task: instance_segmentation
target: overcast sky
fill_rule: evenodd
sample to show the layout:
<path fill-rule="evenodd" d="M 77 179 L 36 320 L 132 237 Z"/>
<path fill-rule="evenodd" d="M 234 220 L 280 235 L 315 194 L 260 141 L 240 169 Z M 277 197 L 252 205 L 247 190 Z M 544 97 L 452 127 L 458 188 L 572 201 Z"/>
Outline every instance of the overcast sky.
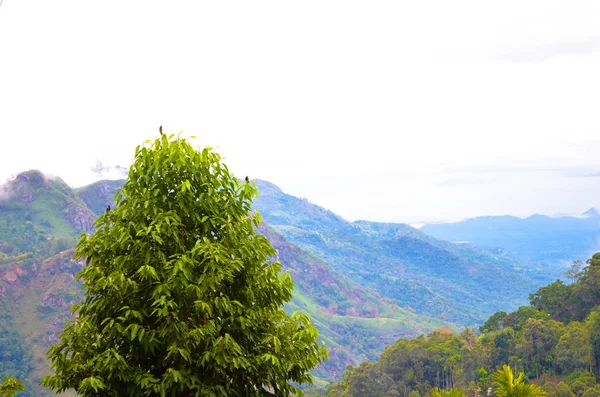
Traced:
<path fill-rule="evenodd" d="M 0 181 L 31 167 L 62 177 L 72 187 L 119 175 L 115 167 L 129 167 L 135 146 L 158 135 L 159 124 L 168 132 L 197 136 L 198 146 L 215 146 L 235 175 L 269 180 L 291 194 L 306 198 L 347 218 L 404 222 L 453 220 L 480 215 L 580 213 L 600 203 L 600 1 L 359 1 L 160 1 L 4 0 L 0 8 Z"/>

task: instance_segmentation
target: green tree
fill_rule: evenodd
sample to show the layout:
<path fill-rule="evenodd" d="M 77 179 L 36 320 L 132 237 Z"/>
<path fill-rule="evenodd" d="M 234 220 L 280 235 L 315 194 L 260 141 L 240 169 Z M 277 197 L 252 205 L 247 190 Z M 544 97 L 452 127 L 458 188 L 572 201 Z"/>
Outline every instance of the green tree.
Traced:
<path fill-rule="evenodd" d="M 511 367 L 507 365 L 503 365 L 502 369 L 497 370 L 492 377 L 494 384 L 494 392 L 497 397 L 542 397 L 546 395 L 545 391 L 537 385 L 524 382 L 524 374 L 520 373 L 515 379 Z"/>
<path fill-rule="evenodd" d="M 73 388 L 80 396 L 286 396 L 303 394 L 293 383 L 312 383 L 310 371 L 327 357 L 326 349 L 317 343 L 318 331 L 304 314 L 286 314 L 281 305 L 291 300 L 293 281 L 287 272 L 283 274 L 274 249 L 265 237 L 255 232 L 261 216 L 251 211 L 252 199 L 258 194 L 255 185 L 238 181 L 210 148 L 198 151 L 187 140 L 165 135 L 146 146 L 136 148 L 135 159 L 121 193 L 116 195 L 116 207 L 99 218 L 94 236 L 81 236 L 75 256 L 86 259 L 87 265 L 78 275 L 85 289 L 85 301 L 73 307 L 78 319 L 66 325 L 58 344 L 51 346 L 48 355 L 56 375 L 44 377 L 41 383 L 58 392 Z"/>
<path fill-rule="evenodd" d="M 570 388 L 566 383 L 562 382 L 560 382 L 557 386 L 554 395 L 556 397 L 572 397 L 572 393 Z"/>
<path fill-rule="evenodd" d="M 350 388 L 351 394 L 354 397 L 400 397 L 400 393 L 396 390 L 394 382 L 386 373 L 382 371 L 380 367 L 377 363 L 369 362 L 363 362 L 354 372 L 348 383 Z"/>
<path fill-rule="evenodd" d="M 501 331 L 505 328 L 505 322 L 507 315 L 507 313 L 503 311 L 499 311 L 490 316 L 486 322 L 478 329 L 482 332 Z"/>
<path fill-rule="evenodd" d="M 557 280 L 557 281 L 539 289 L 533 294 L 529 295 L 530 304 L 538 310 L 546 312 L 556 320 L 564 322 L 570 321 L 571 317 L 571 314 L 568 309 L 571 303 L 571 288 L 563 283 L 561 280 Z"/>
<path fill-rule="evenodd" d="M 578 370 L 591 370 L 592 364 L 592 345 L 590 342 L 590 336 L 585 324 L 574 321 L 567 325 L 566 330 L 561 336 L 556 348 L 555 357 L 555 363 L 561 369 L 563 373 L 569 373 Z"/>
<path fill-rule="evenodd" d="M 583 269 L 579 277 L 578 282 L 573 284 L 573 294 L 576 298 L 576 307 L 574 311 L 573 319 L 578 320 L 583 320 L 592 310 L 600 300 L 600 252 L 595 254 L 585 262 L 589 265 Z"/>
<path fill-rule="evenodd" d="M 570 269 L 564 272 L 564 276 L 571 280 L 572 282 L 576 282 L 581 276 L 582 275 L 583 263 L 581 260 L 576 260 L 578 261 L 574 261 Z"/>
<path fill-rule="evenodd" d="M 595 366 L 597 372 L 600 372 L 600 307 L 596 307 L 588 316 L 585 321 L 588 332 L 590 336 L 590 341 L 592 345 L 592 350 L 593 362 Z"/>
<path fill-rule="evenodd" d="M 600 387 L 596 386 L 595 387 L 587 389 L 583 394 L 582 397 L 600 397 Z"/>
<path fill-rule="evenodd" d="M 21 382 L 21 381 L 11 377 L 4 376 L 3 381 L 0 385 L 0 396 L 8 397 L 12 397 L 12 396 L 20 391 L 25 391 L 24 387 Z"/>
<path fill-rule="evenodd" d="M 590 387 L 581 381 L 577 380 L 571 384 L 570 388 L 572 392 L 573 392 L 575 396 L 579 397 Z"/>
<path fill-rule="evenodd" d="M 546 321 L 530 318 L 526 322 L 522 328 L 520 341 L 518 345 L 518 350 L 523 358 L 529 370 L 534 370 L 537 378 L 539 378 L 540 370 L 548 367 L 551 360 L 549 355 L 558 342 L 560 333 L 560 324 L 552 320 Z"/>

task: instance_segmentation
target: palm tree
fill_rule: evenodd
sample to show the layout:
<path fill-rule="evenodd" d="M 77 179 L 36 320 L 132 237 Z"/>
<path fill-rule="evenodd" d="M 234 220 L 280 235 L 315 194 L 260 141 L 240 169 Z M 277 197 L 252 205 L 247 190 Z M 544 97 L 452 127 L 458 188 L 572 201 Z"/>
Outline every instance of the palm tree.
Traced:
<path fill-rule="evenodd" d="M 546 396 L 546 392 L 542 388 L 535 384 L 524 383 L 524 374 L 521 372 L 515 379 L 511 367 L 508 365 L 503 365 L 502 369 L 497 370 L 493 375 L 492 378 L 494 382 L 494 394 L 498 397 L 542 397 Z"/>

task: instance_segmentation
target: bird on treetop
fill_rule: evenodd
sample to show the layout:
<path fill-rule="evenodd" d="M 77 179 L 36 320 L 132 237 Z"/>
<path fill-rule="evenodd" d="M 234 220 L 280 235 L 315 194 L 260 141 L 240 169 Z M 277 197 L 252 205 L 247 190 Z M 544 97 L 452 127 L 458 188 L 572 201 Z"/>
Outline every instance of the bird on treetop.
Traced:
<path fill-rule="evenodd" d="M 159 131 L 161 135 L 163 135 L 162 124 L 159 128 Z"/>
<path fill-rule="evenodd" d="M 247 175 L 245 178 L 245 182 L 248 183 L 249 182 L 249 178 Z"/>
<path fill-rule="evenodd" d="M 106 209 L 106 213 L 109 213 L 111 209 L 110 205 L 107 205 Z"/>

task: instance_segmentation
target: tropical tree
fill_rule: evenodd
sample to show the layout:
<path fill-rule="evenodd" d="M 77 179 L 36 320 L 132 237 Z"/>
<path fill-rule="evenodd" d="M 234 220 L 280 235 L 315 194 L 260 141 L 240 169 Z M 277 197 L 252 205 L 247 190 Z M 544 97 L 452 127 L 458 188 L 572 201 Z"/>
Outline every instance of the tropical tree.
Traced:
<path fill-rule="evenodd" d="M 247 180 L 240 183 L 221 161 L 220 156 L 209 148 L 198 152 L 186 139 L 164 136 L 135 149 L 135 159 L 122 190 L 116 197 L 116 207 L 107 211 L 95 224 L 96 234 L 81 236 L 75 258 L 85 258 L 87 265 L 77 276 L 85 289 L 84 301 L 72 307 L 77 319 L 67 324 L 58 343 L 47 352 L 56 375 L 44 377 L 41 383 L 58 392 L 73 388 L 80 396 L 278 396 L 303 395 L 294 384 L 312 383 L 310 370 L 327 357 L 326 349 L 317 342 L 318 331 L 304 314 L 286 314 L 281 305 L 291 300 L 293 281 L 287 273 L 281 274 L 281 265 L 276 259 L 276 252 L 265 237 L 255 232 L 261 216 L 251 210 L 252 199 L 257 195 L 255 184 Z"/>
<path fill-rule="evenodd" d="M 600 372 L 600 307 L 596 307 L 591 311 L 586 319 L 585 323 L 589 333 L 590 337 L 590 341 L 592 345 L 592 350 L 593 362 L 595 366 L 597 372 Z"/>
<path fill-rule="evenodd" d="M 502 369 L 497 370 L 492 377 L 494 384 L 494 394 L 498 397 L 544 397 L 546 394 L 542 388 L 535 384 L 524 382 L 524 374 L 521 372 L 515 379 L 511 367 L 507 365 L 503 365 Z"/>
<path fill-rule="evenodd" d="M 12 397 L 12 396 L 20 391 L 24 391 L 24 387 L 20 380 L 10 377 L 4 376 L 1 384 L 0 382 L 0 396 L 8 397 Z"/>

